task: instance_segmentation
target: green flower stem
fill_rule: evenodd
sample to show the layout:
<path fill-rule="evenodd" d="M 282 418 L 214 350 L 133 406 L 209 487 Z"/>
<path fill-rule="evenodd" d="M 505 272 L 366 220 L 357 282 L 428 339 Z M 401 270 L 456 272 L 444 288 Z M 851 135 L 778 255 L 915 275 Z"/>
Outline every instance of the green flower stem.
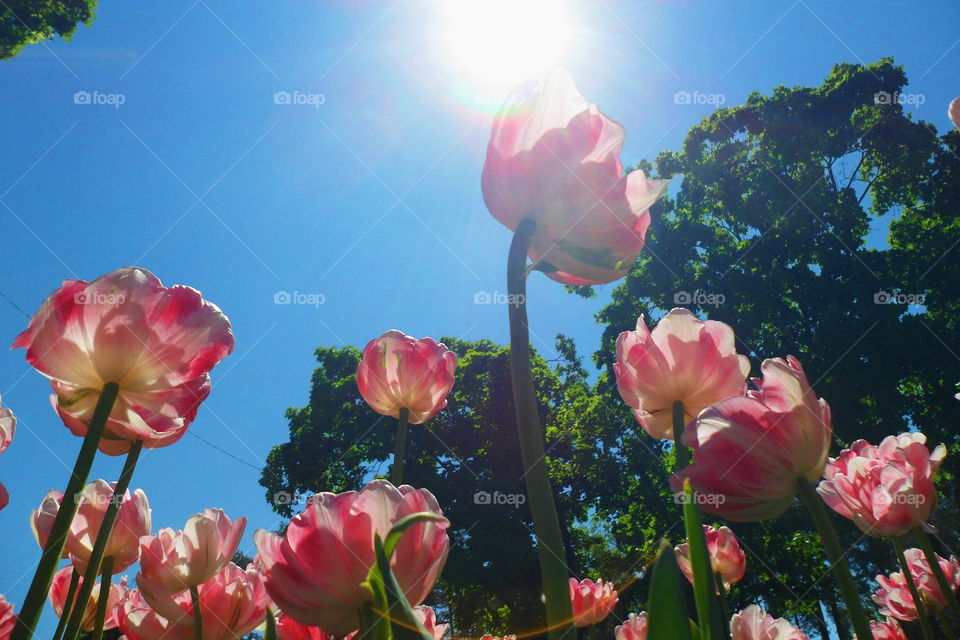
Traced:
<path fill-rule="evenodd" d="M 917 610 L 919 619 L 925 640 L 935 640 L 936 636 L 933 631 L 928 615 L 921 597 L 914 581 L 905 557 L 903 544 L 901 538 L 894 536 L 889 538 L 892 543 L 900 565 L 901 569 Z"/>
<path fill-rule="evenodd" d="M 264 640 L 277 640 L 276 622 L 272 612 L 268 606 L 266 613 L 266 627 Z M 363 631 L 360 636 L 363 637 Z"/>
<path fill-rule="evenodd" d="M 714 581 L 714 573 L 712 569 L 707 544 L 700 514 L 695 502 L 695 495 L 688 478 L 684 482 L 684 497 L 683 512 L 693 583 L 698 626 L 701 640 L 720 640 L 724 637 L 723 624 L 721 618 L 719 601 L 717 597 Z"/>
<path fill-rule="evenodd" d="M 109 381 L 103 387 L 66 488 L 63 501 L 54 520 L 47 542 L 18 616 L 10 640 L 28 640 L 33 637 L 33 633 L 40 616 L 59 561 L 62 556 L 68 530 L 77 511 L 79 496 L 87 481 L 98 446 L 119 391 L 119 385 Z"/>
<path fill-rule="evenodd" d="M 860 600 L 856 586 L 840 545 L 839 540 L 823 504 L 813 485 L 801 477 L 797 482 L 800 496 L 811 515 L 831 564 L 831 568 L 845 603 L 858 640 L 872 640 L 872 634 L 867 616 Z"/>
<path fill-rule="evenodd" d="M 685 417 L 684 405 L 682 401 L 675 401 L 672 406 L 673 432 L 675 456 L 675 471 L 679 471 L 689 465 L 690 461 L 690 453 L 688 447 L 682 444 L 682 439 L 686 422 Z"/>
<path fill-rule="evenodd" d="M 395 442 L 395 451 L 392 470 L 392 483 L 396 486 L 400 486 L 403 481 L 405 452 L 409 414 L 409 408 L 403 407 L 399 411 Z"/>
<path fill-rule="evenodd" d="M 194 640 L 203 640 L 203 625 L 199 593 L 197 586 L 190 586 L 190 592 L 194 617 L 193 625 L 194 635 Z"/>
<path fill-rule="evenodd" d="M 109 599 L 109 590 L 111 586 L 113 563 L 113 556 L 108 556 L 103 560 L 100 584 L 100 594 L 98 599 L 94 630 L 91 635 L 91 640 L 102 640 L 103 632 L 103 628 L 105 623 L 107 606 Z"/>
<path fill-rule="evenodd" d="M 537 399 L 532 376 L 526 303 L 526 271 L 527 255 L 536 226 L 532 220 L 526 218 L 518 225 L 510 248 L 507 271 L 510 302 L 508 306 L 511 344 L 510 356 L 512 388 L 524 470 L 524 477 L 534 524 L 546 606 L 547 629 L 550 640 L 572 640 L 576 638 L 569 592 L 569 571 L 564 560 L 565 554 L 562 533 L 546 466 L 543 435 L 538 412 Z"/>
<path fill-rule="evenodd" d="M 65 640 L 76 640 L 82 619 L 83 612 L 89 599 L 102 562 L 111 533 L 119 512 L 123 497 L 129 485 L 142 448 L 142 441 L 132 442 L 119 478 L 114 489 L 113 497 L 106 510 L 95 541 L 75 606 L 68 623 Z"/>
<path fill-rule="evenodd" d="M 727 595 L 727 591 L 723 582 L 722 576 L 719 572 L 715 572 L 714 577 L 719 598 L 724 631 L 726 635 L 723 637 L 727 638 L 730 637 L 730 620 L 732 616 Z"/>
<path fill-rule="evenodd" d="M 960 623 L 960 605 L 954 591 L 949 584 L 937 559 L 932 543 L 928 534 L 920 526 L 914 530 L 915 537 L 928 562 L 941 590 L 944 594 L 950 609 L 958 623 Z M 952 636 L 959 637 L 952 625 L 948 625 Z"/>
<path fill-rule="evenodd" d="M 60 640 L 66 626 L 67 621 L 71 613 L 80 577 L 78 572 L 75 567 L 72 572 L 67 594 L 60 617 L 58 625 L 52 640 Z"/>

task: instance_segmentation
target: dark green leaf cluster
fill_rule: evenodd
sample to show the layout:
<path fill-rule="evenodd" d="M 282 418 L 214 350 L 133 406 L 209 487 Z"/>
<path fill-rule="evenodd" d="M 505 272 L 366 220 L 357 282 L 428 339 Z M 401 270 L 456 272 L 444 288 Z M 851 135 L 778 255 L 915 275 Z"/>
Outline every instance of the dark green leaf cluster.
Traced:
<path fill-rule="evenodd" d="M 67 39 L 74 33 L 78 24 L 91 24 L 97 4 L 97 0 L 7 0 L 0 8 L 0 59 L 13 58 L 26 46 L 57 36 Z"/>
<path fill-rule="evenodd" d="M 795 354 L 816 389 L 832 405 L 836 451 L 860 437 L 875 442 L 914 427 L 951 449 L 940 478 L 943 499 L 934 521 L 947 545 L 958 547 L 958 402 L 954 399 L 960 366 L 960 132 L 939 135 L 930 124 L 913 120 L 896 100 L 882 99 L 905 90 L 907 75 L 889 59 L 869 65 L 838 64 L 819 87 L 776 87 L 770 94 L 753 93 L 743 105 L 720 109 L 691 129 L 680 151 L 663 153 L 644 169 L 658 177 L 677 178 L 672 196 L 655 204 L 647 248 L 597 318 L 605 330 L 594 360 L 600 374 L 591 381 L 571 340 L 558 335 L 556 360 L 533 359 L 552 482 L 567 535 L 568 560 L 575 575 L 617 582 L 622 601 L 611 621 L 585 632 L 591 638 L 610 638 L 617 620 L 646 605 L 651 564 L 662 536 L 675 541 L 683 536 L 682 520 L 667 482 L 674 461 L 670 446 L 645 435 L 616 391 L 612 368 L 617 334 L 633 327 L 639 314 L 654 320 L 675 305 L 678 293 L 701 294 L 691 305 L 699 314 L 731 324 L 757 375 L 763 358 Z M 457 635 L 518 633 L 542 627 L 539 578 L 527 506 L 483 504 L 477 494 L 522 495 L 523 481 L 511 393 L 508 350 L 490 342 L 444 339 L 461 360 L 449 406 L 427 424 L 410 428 L 406 481 L 432 490 L 451 522 L 452 550 L 433 603 Z M 377 474 L 386 475 L 395 422 L 376 414 L 359 398 L 355 378 L 358 350 L 320 347 L 308 405 L 287 411 L 291 438 L 271 451 L 261 480 L 277 512 L 290 517 L 310 492 L 355 489 Z M 808 517 L 798 506 L 775 521 L 731 525 L 748 552 L 748 575 L 730 594 L 734 610 L 755 602 L 825 639 L 833 621 L 846 619 Z M 865 597 L 873 590 L 872 576 L 894 570 L 887 543 L 863 536 L 850 522 L 835 519 Z M 841 622 L 841 639 L 851 635 Z"/>

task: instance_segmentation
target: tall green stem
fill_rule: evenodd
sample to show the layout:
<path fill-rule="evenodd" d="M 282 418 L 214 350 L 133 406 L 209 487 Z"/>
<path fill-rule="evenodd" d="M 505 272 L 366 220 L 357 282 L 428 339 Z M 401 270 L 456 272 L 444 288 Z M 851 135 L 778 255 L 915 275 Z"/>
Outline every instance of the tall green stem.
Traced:
<path fill-rule="evenodd" d="M 719 596 L 724 632 L 725 638 L 730 636 L 730 626 L 731 612 L 727 595 L 727 591 L 720 573 L 715 571 L 714 578 Z"/>
<path fill-rule="evenodd" d="M 685 413 L 683 401 L 675 401 L 672 406 L 673 431 L 675 458 L 675 471 L 679 471 L 689 465 L 690 456 L 688 448 L 682 443 L 682 439 L 685 427 Z"/>
<path fill-rule="evenodd" d="M 931 626 L 929 618 L 920 595 L 918 591 L 908 564 L 906 560 L 902 540 L 898 537 L 894 536 L 889 538 L 892 543 L 900 565 L 903 574 L 916 608 L 923 633 L 926 640 L 935 640 L 936 637 Z"/>
<path fill-rule="evenodd" d="M 858 591 L 840 545 L 839 540 L 823 504 L 812 484 L 802 478 L 797 481 L 799 494 L 812 517 L 831 564 L 831 568 L 845 603 L 858 640 L 872 640 L 872 635 L 868 619 L 859 597 Z"/>
<path fill-rule="evenodd" d="M 711 563 L 705 535 L 690 480 L 686 479 L 684 483 L 684 498 L 683 511 L 694 590 L 696 610 L 701 640 L 721 640 L 724 634 L 719 602 L 716 594 L 714 574 Z"/>
<path fill-rule="evenodd" d="M 54 520 L 47 542 L 18 616 L 11 640 L 30 640 L 41 613 L 55 572 L 62 556 L 68 530 L 76 513 L 80 494 L 86 483 L 107 421 L 119 392 L 119 385 L 109 381 L 103 387 L 66 488 L 63 501 Z"/>
<path fill-rule="evenodd" d="M 277 640 L 276 622 L 272 612 L 268 606 L 266 613 L 266 628 L 264 640 Z M 363 631 L 359 637 L 363 638 Z"/>
<path fill-rule="evenodd" d="M 509 302 L 508 306 L 511 344 L 510 357 L 512 386 L 526 487 L 537 540 L 537 547 L 544 591 L 549 640 L 571 640 L 576 637 L 569 594 L 569 571 L 564 559 L 565 555 L 562 533 L 546 466 L 544 444 L 531 368 L 528 324 L 526 308 L 526 270 L 527 254 L 536 225 L 531 219 L 524 219 L 517 227 L 510 249 L 507 268 Z"/>
<path fill-rule="evenodd" d="M 915 537 L 927 560 L 936 579 L 941 591 L 944 595 L 950 609 L 954 616 L 957 623 L 960 623 L 960 605 L 955 593 L 948 582 L 938 561 L 936 554 L 929 536 L 920 526 L 914 530 Z M 948 624 L 950 632 L 953 636 L 957 636 L 956 630 L 952 624 Z"/>
<path fill-rule="evenodd" d="M 71 577 L 66 598 L 60 615 L 60 619 L 52 640 L 60 640 L 61 637 L 66 627 L 66 624 L 71 612 L 80 578 L 80 574 L 74 567 L 71 573 Z"/>
<path fill-rule="evenodd" d="M 142 448 L 142 441 L 132 442 L 119 478 L 114 488 L 113 497 L 107 507 L 95 541 L 75 606 L 68 623 L 65 640 L 75 640 L 79 632 L 83 612 L 92 592 L 93 586 L 101 567 L 102 560 L 125 493 L 128 488 Z"/>
<path fill-rule="evenodd" d="M 190 586 L 190 592 L 194 618 L 193 626 L 194 632 L 194 640 L 203 640 L 203 626 L 200 599 L 198 589 L 196 586 Z"/>
<path fill-rule="evenodd" d="M 102 640 L 104 623 L 106 619 L 106 612 L 109 599 L 109 593 L 112 581 L 113 557 L 109 556 L 103 560 L 100 584 L 100 588 L 97 606 L 94 630 L 91 636 L 91 640 Z"/>
<path fill-rule="evenodd" d="M 395 442 L 395 451 L 392 472 L 392 482 L 395 486 L 399 486 L 403 483 L 405 452 L 407 432 L 409 416 L 409 408 L 403 407 L 399 411 L 397 428 Z"/>

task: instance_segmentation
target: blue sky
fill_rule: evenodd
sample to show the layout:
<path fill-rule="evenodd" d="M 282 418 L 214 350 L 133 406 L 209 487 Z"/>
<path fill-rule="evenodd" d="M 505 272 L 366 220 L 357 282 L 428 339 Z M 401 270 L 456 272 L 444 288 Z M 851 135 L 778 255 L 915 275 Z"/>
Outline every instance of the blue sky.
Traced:
<path fill-rule="evenodd" d="M 288 437 L 284 409 L 306 402 L 316 345 L 359 345 L 393 327 L 417 336 L 508 339 L 504 307 L 474 304 L 475 293 L 504 291 L 509 233 L 485 211 L 479 180 L 495 97 L 509 88 L 504 79 L 480 82 L 443 45 L 444 22 L 436 3 L 408 0 L 269 3 L 270 9 L 246 0 L 174 0 L 146 5 L 105 0 L 92 27 L 80 29 L 71 41 L 36 45 L 0 67 L 5 152 L 0 155 L 0 293 L 0 341 L 12 342 L 36 307 L 66 277 L 90 279 L 122 265 L 136 264 L 154 271 L 166 284 L 192 284 L 231 316 L 238 349 L 213 372 L 214 389 L 190 430 L 232 454 L 233 458 L 188 435 L 174 447 L 144 453 L 132 485 L 148 492 L 156 526 L 180 527 L 189 515 L 212 505 L 251 519 L 243 547 L 251 553 L 253 529 L 280 524 L 264 500 L 258 469 L 270 447 Z M 687 129 L 714 105 L 674 103 L 676 92 L 721 95 L 728 106 L 778 84 L 819 84 L 836 61 L 871 62 L 888 55 L 907 67 L 911 92 L 924 96 L 912 113 L 945 129 L 947 104 L 958 92 L 960 9 L 938 3 L 846 2 L 812 0 L 755 2 L 583 0 L 569 7 L 575 29 L 562 61 L 570 68 L 585 96 L 626 127 L 625 164 L 679 146 Z M 0 478 L 12 495 L 0 518 L 4 536 L 0 592 L 19 604 L 39 555 L 26 520 L 48 488 L 62 488 L 79 445 L 49 408 L 49 384 L 26 365 L 22 351 L 0 351 L 0 392 L 21 420 L 17 439 L 0 460 Z M 592 320 L 613 287 L 601 287 L 599 299 L 587 301 L 567 295 L 560 286 L 535 273 L 530 283 L 530 316 L 536 346 L 549 354 L 557 331 L 572 335 L 585 355 L 595 350 L 601 330 Z M 280 291 L 322 296 L 323 305 L 273 303 Z M 115 480 L 122 460 L 100 457 L 92 476 Z M 285 91 L 306 104 L 276 104 L 273 94 Z M 480 45 L 496 49 L 499 36 L 492 32 Z"/>

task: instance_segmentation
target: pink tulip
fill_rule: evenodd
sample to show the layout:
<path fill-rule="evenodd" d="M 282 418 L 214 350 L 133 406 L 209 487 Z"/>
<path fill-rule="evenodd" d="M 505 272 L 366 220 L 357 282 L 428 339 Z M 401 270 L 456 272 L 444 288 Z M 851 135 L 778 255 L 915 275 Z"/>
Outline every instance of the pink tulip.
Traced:
<path fill-rule="evenodd" d="M 63 493 L 55 489 L 51 489 L 46 495 L 38 508 L 31 512 L 31 519 L 30 523 L 35 539 L 42 550 L 45 546 L 48 539 L 55 519 L 63 499 Z M 65 547 L 62 557 L 68 557 L 68 552 Z"/>
<path fill-rule="evenodd" d="M 642 611 L 640 614 L 630 613 L 626 621 L 615 628 L 615 640 L 647 640 L 648 626 L 648 614 Z"/>
<path fill-rule="evenodd" d="M 414 613 L 419 621 L 430 634 L 437 640 L 442 640 L 448 629 L 449 625 L 442 623 L 437 624 L 435 613 L 431 607 L 425 605 L 421 605 L 414 608 Z"/>
<path fill-rule="evenodd" d="M 584 627 L 596 624 L 606 618 L 612 612 L 618 601 L 618 595 L 612 583 L 606 583 L 601 579 L 596 582 L 588 579 L 579 582 L 574 578 L 570 578 L 569 583 L 574 622 L 576 627 Z"/>
<path fill-rule="evenodd" d="M 808 636 L 783 618 L 775 619 L 754 603 L 732 617 L 730 627 L 733 640 L 808 640 Z"/>
<path fill-rule="evenodd" d="M 54 392 L 51 401 L 64 423 L 76 435 L 85 435 L 102 387 L 108 382 L 115 382 L 121 387 L 99 448 L 110 456 L 128 452 L 131 442 L 141 440 L 145 449 L 170 445 L 182 436 L 210 391 L 209 371 L 234 348 L 234 340 L 227 317 L 214 305 L 204 300 L 197 290 L 179 285 L 167 288 L 149 271 L 125 266 L 90 283 L 70 279 L 49 296 L 14 343 L 13 348 L 27 348 L 27 362 L 50 379 Z"/>
<path fill-rule="evenodd" d="M 955 127 L 960 128 L 960 98 L 955 98 L 950 104 L 948 108 L 948 115 L 953 123 Z"/>
<path fill-rule="evenodd" d="M 276 622 L 277 640 L 335 640 L 332 636 L 327 635 L 320 627 L 305 625 L 286 615 L 282 614 L 276 617 Z"/>
<path fill-rule="evenodd" d="M 672 408 L 675 401 L 684 402 L 685 422 L 694 418 L 705 408 L 728 397 L 744 395 L 750 365 L 747 357 L 736 353 L 735 337 L 731 326 L 717 321 L 700 321 L 689 309 L 675 308 L 662 318 L 651 333 L 642 315 L 637 322 L 636 331 L 624 331 L 618 338 L 614 368 L 621 397 L 631 406 L 638 421 L 653 438 L 673 440 Z"/>
<path fill-rule="evenodd" d="M 369 600 L 369 593 L 362 585 L 375 561 L 374 534 L 384 539 L 396 521 L 412 513 L 427 512 L 442 515 L 441 509 L 429 491 L 404 485 L 396 488 L 387 481 L 378 479 L 367 484 L 360 492 L 320 493 L 312 497 L 305 511 L 292 519 L 283 538 L 262 530 L 257 531 L 255 538 L 259 553 L 257 558 L 264 570 L 266 588 L 276 604 L 284 613 L 304 624 L 321 627 L 328 634 L 342 636 L 359 627 L 358 609 Z M 449 546 L 446 522 L 417 523 L 404 533 L 392 557 L 391 566 L 398 582 L 410 603 L 415 606 L 423 602 L 432 588 L 446 560 Z"/>
<path fill-rule="evenodd" d="M 877 536 L 898 536 L 926 523 L 936 505 L 937 497 L 933 476 L 946 454 L 946 448 L 941 444 L 931 453 L 925 445 L 926 439 L 922 433 L 905 433 L 898 436 L 887 436 L 877 448 L 861 439 L 827 463 L 818 491 L 826 503 L 838 513 L 852 520 L 863 532 Z"/>
<path fill-rule="evenodd" d="M 694 449 L 694 463 L 670 479 L 674 489 L 680 491 L 684 478 L 689 478 L 698 493 L 698 502 L 703 510 L 732 521 L 754 521 L 772 518 L 782 513 L 792 504 L 800 479 L 813 482 L 823 474 L 831 438 L 830 410 L 825 400 L 817 398 L 797 360 L 791 356 L 786 359 L 767 359 L 761 366 L 764 380 L 753 380 L 759 390 L 748 392 L 746 397 L 728 398 L 704 410 L 685 432 L 683 442 Z"/>
<path fill-rule="evenodd" d="M 81 573 L 85 572 L 106 511 L 114 499 L 114 488 L 116 484 L 97 479 L 85 487 L 66 541 L 65 549 Z M 150 533 L 151 526 L 151 510 L 146 496 L 142 490 L 138 489 L 132 493 L 126 490 L 103 557 L 114 558 L 113 573 L 120 573 L 139 559 L 139 537 Z"/>
<path fill-rule="evenodd" d="M 916 620 L 918 616 L 915 604 L 911 595 L 905 577 L 901 571 L 889 575 L 875 577 L 881 587 L 872 596 L 873 601 L 879 606 L 881 614 L 903 621 Z M 938 611 L 943 609 L 947 604 L 946 596 L 941 590 L 928 562 L 920 549 L 913 548 L 905 551 L 905 558 L 915 584 L 926 606 Z M 953 591 L 960 589 L 960 563 L 955 556 L 949 560 L 937 555 L 938 563 Z"/>
<path fill-rule="evenodd" d="M 4 596 L 0 595 L 0 640 L 9 640 L 11 634 L 16 623 L 17 617 L 13 604 L 7 601 Z"/>
<path fill-rule="evenodd" d="M 57 616 L 62 616 L 70 582 L 74 570 L 74 566 L 68 566 L 58 571 L 55 575 L 48 594 L 52 606 Z M 83 614 L 80 624 L 80 628 L 85 631 L 92 631 L 95 627 L 97 607 L 101 594 L 102 582 L 98 581 L 94 587 Z M 104 625 L 104 629 L 111 629 L 117 627 L 116 606 L 121 592 L 116 584 L 110 583 L 108 589 L 107 614 Z M 84 582 L 81 577 L 78 584 L 77 593 Z"/>
<path fill-rule="evenodd" d="M 131 588 L 125 595 L 123 601 L 118 608 L 118 627 L 126 640 L 194 640 L 194 630 L 187 620 L 182 620 L 179 624 L 175 624 L 163 617 L 151 608 L 140 591 Z"/>
<path fill-rule="evenodd" d="M 457 356 L 443 344 L 429 338 L 415 339 L 397 330 L 389 330 L 380 337 L 369 342 L 363 351 L 363 358 L 357 367 L 357 383 L 364 400 L 378 413 L 397 418 L 402 407 L 409 410 L 409 424 L 420 424 L 430 419 L 446 406 L 448 396 L 454 384 L 454 375 L 457 365 Z"/>
<path fill-rule="evenodd" d="M 870 623 L 873 640 L 909 640 L 899 623 L 894 619 L 888 618 L 883 622 L 874 621 Z"/>
<path fill-rule="evenodd" d="M 140 540 L 140 558 L 141 572 L 137 577 L 137 582 L 143 592 L 175 594 L 205 582 L 223 569 L 235 554 L 247 522 L 245 516 L 231 521 L 221 509 L 206 509 L 189 518 L 182 531 L 165 528 L 160 530 L 157 535 L 144 535 Z"/>
<path fill-rule="evenodd" d="M 0 453 L 4 452 L 11 444 L 15 435 L 17 420 L 12 411 L 6 407 L 0 406 Z M 0 482 L 0 509 L 3 509 L 9 502 L 9 495 L 4 485 Z"/>
<path fill-rule="evenodd" d="M 244 571 L 230 561 L 215 575 L 197 587 L 203 624 L 203 640 L 234 640 L 243 636 L 264 621 L 269 599 L 263 585 L 262 575 L 252 564 Z M 191 595 L 187 590 L 173 596 L 165 591 L 145 591 L 138 575 L 138 583 L 142 597 L 157 613 L 175 627 L 182 627 L 189 631 L 193 624 L 193 612 Z M 145 631 L 134 632 L 133 636 L 141 636 Z M 149 636 L 143 636 L 143 640 L 155 640 Z M 156 621 L 149 621 L 150 626 L 156 625 Z"/>
<path fill-rule="evenodd" d="M 703 525 L 712 572 L 719 573 L 726 589 L 733 584 L 740 581 L 744 575 L 746 566 L 746 557 L 734 533 L 728 527 L 722 526 L 718 530 L 708 525 Z M 678 564 L 690 583 L 694 583 L 688 543 L 683 543 L 675 548 L 676 557 Z"/>
<path fill-rule="evenodd" d="M 513 92 L 494 121 L 482 177 L 483 200 L 494 217 L 513 232 L 524 218 L 534 220 L 536 227 L 529 253 L 532 261 L 552 279 L 570 285 L 607 283 L 622 278 L 632 267 L 638 253 L 642 250 L 650 221 L 649 208 L 665 192 L 667 181 L 648 180 L 640 169 L 624 175 L 619 156 L 625 135 L 623 128 L 582 97 L 566 69 L 553 68 L 538 79 L 523 84 Z"/>

